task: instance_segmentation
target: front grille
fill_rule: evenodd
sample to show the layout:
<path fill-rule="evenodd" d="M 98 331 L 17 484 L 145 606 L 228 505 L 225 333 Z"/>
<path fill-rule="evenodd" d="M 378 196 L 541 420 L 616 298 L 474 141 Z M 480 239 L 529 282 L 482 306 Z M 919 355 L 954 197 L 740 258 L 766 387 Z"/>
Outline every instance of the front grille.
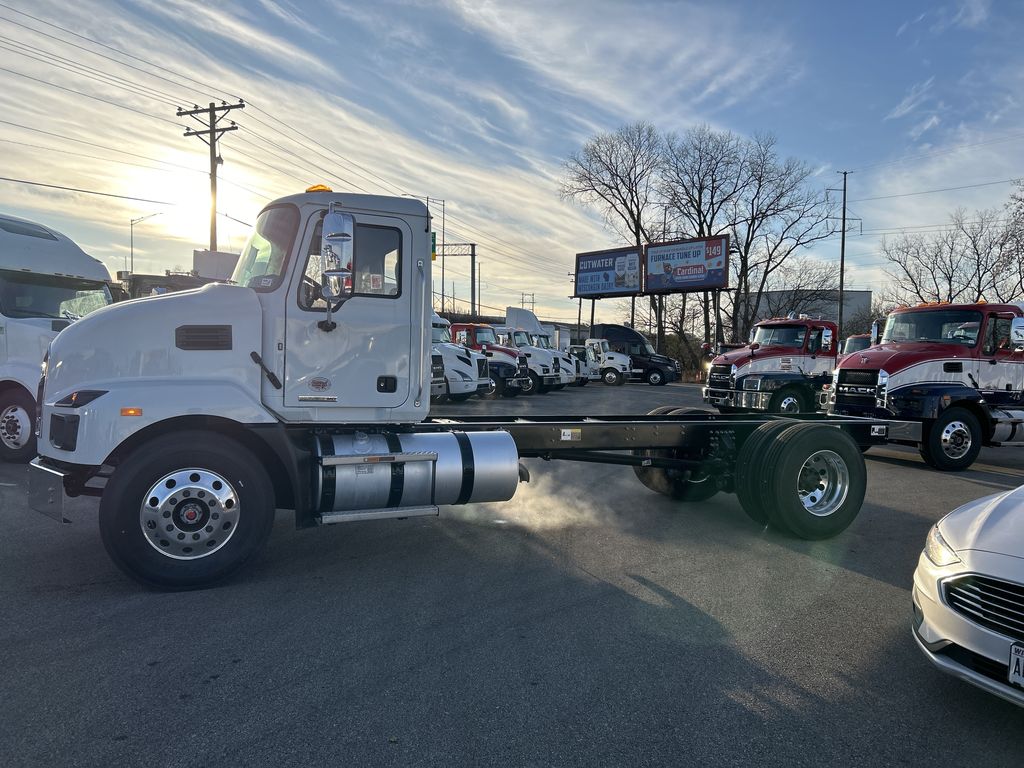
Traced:
<path fill-rule="evenodd" d="M 864 408 L 874 408 L 876 404 L 878 375 L 878 370 L 857 370 L 840 368 L 839 372 L 835 399 L 836 407 L 849 406 Z"/>
<path fill-rule="evenodd" d="M 431 355 L 431 368 L 432 380 L 439 383 L 444 381 L 444 372 L 443 359 L 441 355 Z"/>
<path fill-rule="evenodd" d="M 952 610 L 976 624 L 1015 640 L 1024 641 L 1024 586 L 994 578 L 976 575 L 969 575 L 950 580 L 944 584 L 946 602 Z"/>
<path fill-rule="evenodd" d="M 955 644 L 952 644 L 938 651 L 938 655 L 946 656 L 957 663 L 973 671 L 999 683 L 1008 684 L 1008 665 L 995 661 Z"/>
<path fill-rule="evenodd" d="M 732 384 L 731 379 L 731 365 L 713 365 L 709 372 L 708 381 L 708 385 L 714 387 L 731 388 Z"/>
<path fill-rule="evenodd" d="M 488 373 L 488 362 L 486 358 L 477 360 L 478 368 L 478 378 L 487 378 L 489 374 Z"/>
<path fill-rule="evenodd" d="M 526 356 L 519 356 L 517 359 L 518 367 L 518 371 L 520 376 L 524 376 L 528 375 L 528 362 Z"/>

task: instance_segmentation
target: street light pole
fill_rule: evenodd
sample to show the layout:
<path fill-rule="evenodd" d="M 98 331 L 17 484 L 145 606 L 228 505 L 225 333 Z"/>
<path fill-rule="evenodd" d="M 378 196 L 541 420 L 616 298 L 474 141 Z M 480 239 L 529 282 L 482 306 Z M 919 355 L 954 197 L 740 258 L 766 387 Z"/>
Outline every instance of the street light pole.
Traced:
<path fill-rule="evenodd" d="M 163 212 L 159 211 L 133 219 L 130 219 L 130 257 L 131 259 L 129 269 L 130 273 L 134 273 L 134 238 L 133 233 L 134 225 L 148 219 L 158 215 Z"/>

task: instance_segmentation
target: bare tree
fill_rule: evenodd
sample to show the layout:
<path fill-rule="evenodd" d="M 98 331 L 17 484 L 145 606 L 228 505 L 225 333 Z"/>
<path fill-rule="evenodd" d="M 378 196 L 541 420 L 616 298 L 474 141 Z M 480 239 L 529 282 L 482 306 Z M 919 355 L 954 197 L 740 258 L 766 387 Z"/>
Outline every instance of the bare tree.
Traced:
<path fill-rule="evenodd" d="M 931 301 L 972 302 L 983 299 L 991 301 L 1014 301 L 1024 296 L 1024 261 L 1021 248 L 1021 228 L 1014 214 L 1012 200 L 1006 210 L 993 209 L 976 211 L 972 215 L 960 208 L 950 215 L 950 227 L 931 234 L 905 234 L 892 241 L 883 240 L 882 253 L 891 266 L 886 272 L 894 282 L 886 296 L 900 304 Z"/>
<path fill-rule="evenodd" d="M 870 306 L 855 313 L 848 318 L 844 319 L 844 326 L 843 331 L 847 336 L 870 332 L 872 324 L 876 320 L 883 324 L 886 316 L 897 305 L 882 298 L 873 298 Z"/>
<path fill-rule="evenodd" d="M 775 318 L 791 314 L 819 312 L 822 305 L 833 304 L 838 301 L 839 264 L 795 255 L 770 274 L 763 297 L 763 305 L 767 314 Z"/>
<path fill-rule="evenodd" d="M 561 185 L 561 196 L 599 208 L 607 225 L 627 242 L 640 248 L 651 241 L 651 227 L 660 221 L 660 206 L 656 198 L 658 175 L 662 157 L 663 140 L 650 123 L 638 122 L 621 127 L 614 133 L 598 135 L 587 142 L 580 152 L 572 154 L 563 166 L 564 173 Z M 659 348 L 663 338 L 663 327 L 659 322 L 658 335 Z M 650 305 L 656 306 L 653 296 Z"/>
<path fill-rule="evenodd" d="M 734 301 L 731 321 L 734 338 L 745 338 L 760 309 L 761 297 L 773 276 L 795 252 L 832 234 L 835 229 L 832 215 L 834 208 L 823 192 L 811 186 L 812 168 L 795 159 L 781 160 L 776 153 L 774 136 L 757 136 L 748 144 L 744 162 L 745 181 L 733 204 L 732 244 L 735 250 L 731 265 L 738 297 L 749 297 L 749 301 Z"/>
<path fill-rule="evenodd" d="M 715 131 L 705 124 L 692 128 L 681 135 L 671 134 L 665 140 L 661 185 L 666 215 L 671 211 L 673 229 L 677 237 L 710 237 L 726 233 L 734 223 L 731 217 L 736 211 L 735 201 L 747 182 L 744 172 L 744 160 L 748 145 L 732 132 Z M 711 342 L 711 302 L 707 291 L 701 295 L 704 320 L 704 342 Z M 687 310 L 687 294 L 681 294 L 681 300 L 674 301 L 681 320 Z M 720 334 L 721 316 L 715 318 L 716 334 Z"/>

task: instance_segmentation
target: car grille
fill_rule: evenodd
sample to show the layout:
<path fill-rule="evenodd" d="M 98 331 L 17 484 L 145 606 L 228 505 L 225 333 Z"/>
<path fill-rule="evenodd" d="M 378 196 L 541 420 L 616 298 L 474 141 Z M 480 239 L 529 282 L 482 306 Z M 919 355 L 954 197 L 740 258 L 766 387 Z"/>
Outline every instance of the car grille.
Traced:
<path fill-rule="evenodd" d="M 1012 639 L 1024 641 L 1024 586 L 994 578 L 976 575 L 969 575 L 950 580 L 944 584 L 946 602 L 952 610 L 974 623 Z"/>
<path fill-rule="evenodd" d="M 836 395 L 836 407 L 849 406 L 872 409 L 876 406 L 878 373 L 877 369 L 865 370 L 841 369 L 838 377 Z"/>
<path fill-rule="evenodd" d="M 479 378 L 487 378 L 489 374 L 488 369 L 488 362 L 486 358 L 482 358 L 477 361 L 478 370 L 478 374 Z"/>
<path fill-rule="evenodd" d="M 947 657 L 966 668 L 1002 684 L 1008 684 L 1008 665 L 995 661 L 955 644 L 950 644 L 936 653 Z"/>
<path fill-rule="evenodd" d="M 718 387 L 731 388 L 732 384 L 731 379 L 731 365 L 713 365 L 710 370 L 708 378 L 708 385 L 712 387 Z"/>

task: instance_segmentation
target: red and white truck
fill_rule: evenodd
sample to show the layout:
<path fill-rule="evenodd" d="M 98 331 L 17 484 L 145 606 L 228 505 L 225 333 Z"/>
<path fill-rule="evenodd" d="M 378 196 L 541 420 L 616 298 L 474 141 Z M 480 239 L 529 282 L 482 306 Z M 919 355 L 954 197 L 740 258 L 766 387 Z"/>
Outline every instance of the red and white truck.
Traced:
<path fill-rule="evenodd" d="M 490 325 L 474 323 L 454 323 L 451 327 L 452 337 L 456 343 L 482 354 L 488 358 L 491 378 L 494 382 L 494 396 L 514 397 L 526 390 L 531 390 L 527 357 L 514 348 L 503 346 L 498 342 L 494 329 Z"/>
<path fill-rule="evenodd" d="M 829 413 L 895 419 L 890 428 L 890 441 L 917 446 L 925 461 L 938 470 L 962 470 L 972 465 L 983 445 L 1024 445 L 1024 309 L 1022 305 L 977 303 L 971 304 L 927 303 L 894 310 L 887 318 L 878 344 L 843 357 L 835 371 L 828 399 Z"/>
<path fill-rule="evenodd" d="M 178 590 L 203 586 L 238 570 L 265 545 L 278 509 L 293 510 L 297 527 L 432 515 L 445 505 L 507 500 L 529 476 L 519 459 L 527 457 L 631 466 L 645 487 L 680 501 L 701 501 L 721 491 L 735 491 L 749 517 L 812 540 L 837 535 L 858 515 L 866 488 L 865 463 L 858 446 L 884 443 L 888 427 L 884 421 L 835 417 L 811 421 L 677 411 L 672 405 L 643 416 L 428 417 L 431 377 L 431 221 L 427 208 L 415 199 L 346 194 L 319 188 L 271 202 L 259 215 L 232 277 L 233 282 L 117 304 L 93 312 L 64 330 L 49 344 L 39 384 L 38 452 L 28 475 L 31 507 L 62 521 L 64 496 L 98 495 L 100 537 L 111 558 L 126 573 L 146 584 Z"/>
<path fill-rule="evenodd" d="M 804 413 L 817 411 L 820 393 L 830 381 L 837 357 L 837 327 L 835 323 L 802 315 L 783 318 L 775 318 L 756 323 L 750 344 L 718 356 L 712 361 L 703 393 L 704 400 L 724 411 L 760 411 L 774 413 Z"/>

